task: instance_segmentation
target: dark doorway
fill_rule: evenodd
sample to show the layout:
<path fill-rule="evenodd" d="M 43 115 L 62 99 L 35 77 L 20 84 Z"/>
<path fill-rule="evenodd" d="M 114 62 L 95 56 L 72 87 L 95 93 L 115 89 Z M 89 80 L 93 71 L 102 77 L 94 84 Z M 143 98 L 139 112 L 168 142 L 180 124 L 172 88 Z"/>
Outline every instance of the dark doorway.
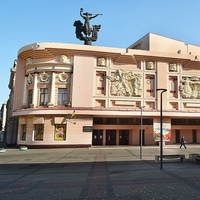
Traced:
<path fill-rule="evenodd" d="M 120 130 L 119 133 L 119 145 L 129 145 L 129 130 Z"/>
<path fill-rule="evenodd" d="M 197 131 L 196 130 L 192 130 L 192 135 L 193 143 L 197 143 Z"/>
<path fill-rule="evenodd" d="M 92 145 L 102 145 L 103 134 L 103 130 L 93 130 L 92 143 Z"/>
<path fill-rule="evenodd" d="M 106 130 L 106 145 L 116 145 L 116 130 Z"/>
<path fill-rule="evenodd" d="M 145 130 L 143 128 L 142 133 L 142 144 L 144 147 L 145 143 Z M 139 132 L 139 145 L 141 145 L 141 129 Z"/>
<path fill-rule="evenodd" d="M 180 143 L 180 130 L 175 130 L 175 141 L 176 143 Z"/>

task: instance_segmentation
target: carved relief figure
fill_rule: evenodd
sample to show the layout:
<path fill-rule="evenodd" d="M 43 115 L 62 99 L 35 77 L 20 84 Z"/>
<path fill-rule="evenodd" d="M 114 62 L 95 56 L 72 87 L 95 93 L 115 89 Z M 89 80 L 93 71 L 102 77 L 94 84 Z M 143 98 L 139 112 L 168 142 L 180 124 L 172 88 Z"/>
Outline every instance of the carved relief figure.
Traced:
<path fill-rule="evenodd" d="M 172 71 L 176 71 L 177 69 L 177 67 L 175 63 L 174 64 L 170 64 L 169 66 L 169 70 Z"/>
<path fill-rule="evenodd" d="M 180 93 L 182 98 L 193 99 L 199 99 L 200 97 L 200 78 L 195 76 L 193 77 L 187 77 L 181 80 L 180 83 Z"/>
<path fill-rule="evenodd" d="M 97 65 L 100 66 L 105 66 L 106 64 L 106 59 L 104 58 L 97 58 Z"/>
<path fill-rule="evenodd" d="M 32 65 L 32 58 L 27 58 L 26 61 L 26 66 L 30 65 L 31 63 Z"/>
<path fill-rule="evenodd" d="M 66 64 L 70 64 L 70 59 L 65 55 L 61 55 L 60 58 L 60 62 Z"/>
<path fill-rule="evenodd" d="M 152 62 L 147 62 L 147 69 L 149 70 L 153 70 L 154 68 L 154 63 Z"/>
<path fill-rule="evenodd" d="M 133 72 L 126 72 L 122 69 L 118 69 L 111 75 L 113 76 L 107 76 L 107 77 L 111 82 L 111 89 L 110 93 L 115 96 L 141 96 L 141 75 L 139 74 L 133 74 Z"/>

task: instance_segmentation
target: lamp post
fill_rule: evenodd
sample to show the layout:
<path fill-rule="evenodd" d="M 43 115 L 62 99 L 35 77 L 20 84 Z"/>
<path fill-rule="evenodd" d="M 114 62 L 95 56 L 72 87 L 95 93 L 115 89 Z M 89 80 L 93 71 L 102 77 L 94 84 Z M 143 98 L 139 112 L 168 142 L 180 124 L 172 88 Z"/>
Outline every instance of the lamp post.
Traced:
<path fill-rule="evenodd" d="M 164 169 L 163 168 L 163 135 L 162 120 L 162 94 L 167 91 L 167 89 L 159 88 L 160 89 L 156 89 L 156 91 L 161 91 L 160 96 L 160 170 Z"/>
<path fill-rule="evenodd" d="M 143 137 L 143 123 L 142 112 L 144 107 L 145 109 L 145 106 L 141 106 L 139 107 L 141 111 L 141 116 L 140 114 L 141 119 L 140 117 L 141 122 L 140 120 L 141 124 L 140 122 L 141 125 L 140 130 L 140 159 L 142 159 L 142 151 Z"/>

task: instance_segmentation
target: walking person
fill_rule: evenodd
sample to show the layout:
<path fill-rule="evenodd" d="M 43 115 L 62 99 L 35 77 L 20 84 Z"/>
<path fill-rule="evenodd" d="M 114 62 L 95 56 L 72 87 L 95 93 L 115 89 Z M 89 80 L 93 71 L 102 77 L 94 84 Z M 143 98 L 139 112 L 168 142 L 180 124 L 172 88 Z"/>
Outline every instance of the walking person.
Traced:
<path fill-rule="evenodd" d="M 180 144 L 181 142 L 180 149 L 183 145 L 185 148 L 186 149 L 187 148 L 185 144 L 186 142 L 184 138 L 184 136 L 182 136 L 181 140 Z"/>

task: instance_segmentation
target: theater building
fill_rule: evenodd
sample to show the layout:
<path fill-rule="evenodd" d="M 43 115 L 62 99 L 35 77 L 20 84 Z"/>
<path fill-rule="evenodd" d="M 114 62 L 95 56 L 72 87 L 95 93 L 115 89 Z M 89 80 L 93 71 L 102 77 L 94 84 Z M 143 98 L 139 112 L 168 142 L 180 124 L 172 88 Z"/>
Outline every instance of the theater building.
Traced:
<path fill-rule="evenodd" d="M 163 138 L 166 144 L 175 144 L 180 142 L 180 138 L 184 135 L 187 142 L 192 144 L 200 142 L 200 78 L 199 74 L 200 68 L 200 47 L 154 34 L 149 33 L 125 49 L 96 46 L 59 43 L 37 43 L 28 45 L 21 48 L 18 53 L 15 75 L 14 94 L 12 109 L 13 117 L 18 117 L 17 145 L 25 145 L 34 147 L 45 146 L 58 146 L 63 147 L 104 145 L 140 145 L 141 133 L 143 137 L 143 145 L 156 145 L 160 135 L 160 110 L 162 105 Z M 168 90 L 162 93 L 156 89 L 162 89 Z"/>

